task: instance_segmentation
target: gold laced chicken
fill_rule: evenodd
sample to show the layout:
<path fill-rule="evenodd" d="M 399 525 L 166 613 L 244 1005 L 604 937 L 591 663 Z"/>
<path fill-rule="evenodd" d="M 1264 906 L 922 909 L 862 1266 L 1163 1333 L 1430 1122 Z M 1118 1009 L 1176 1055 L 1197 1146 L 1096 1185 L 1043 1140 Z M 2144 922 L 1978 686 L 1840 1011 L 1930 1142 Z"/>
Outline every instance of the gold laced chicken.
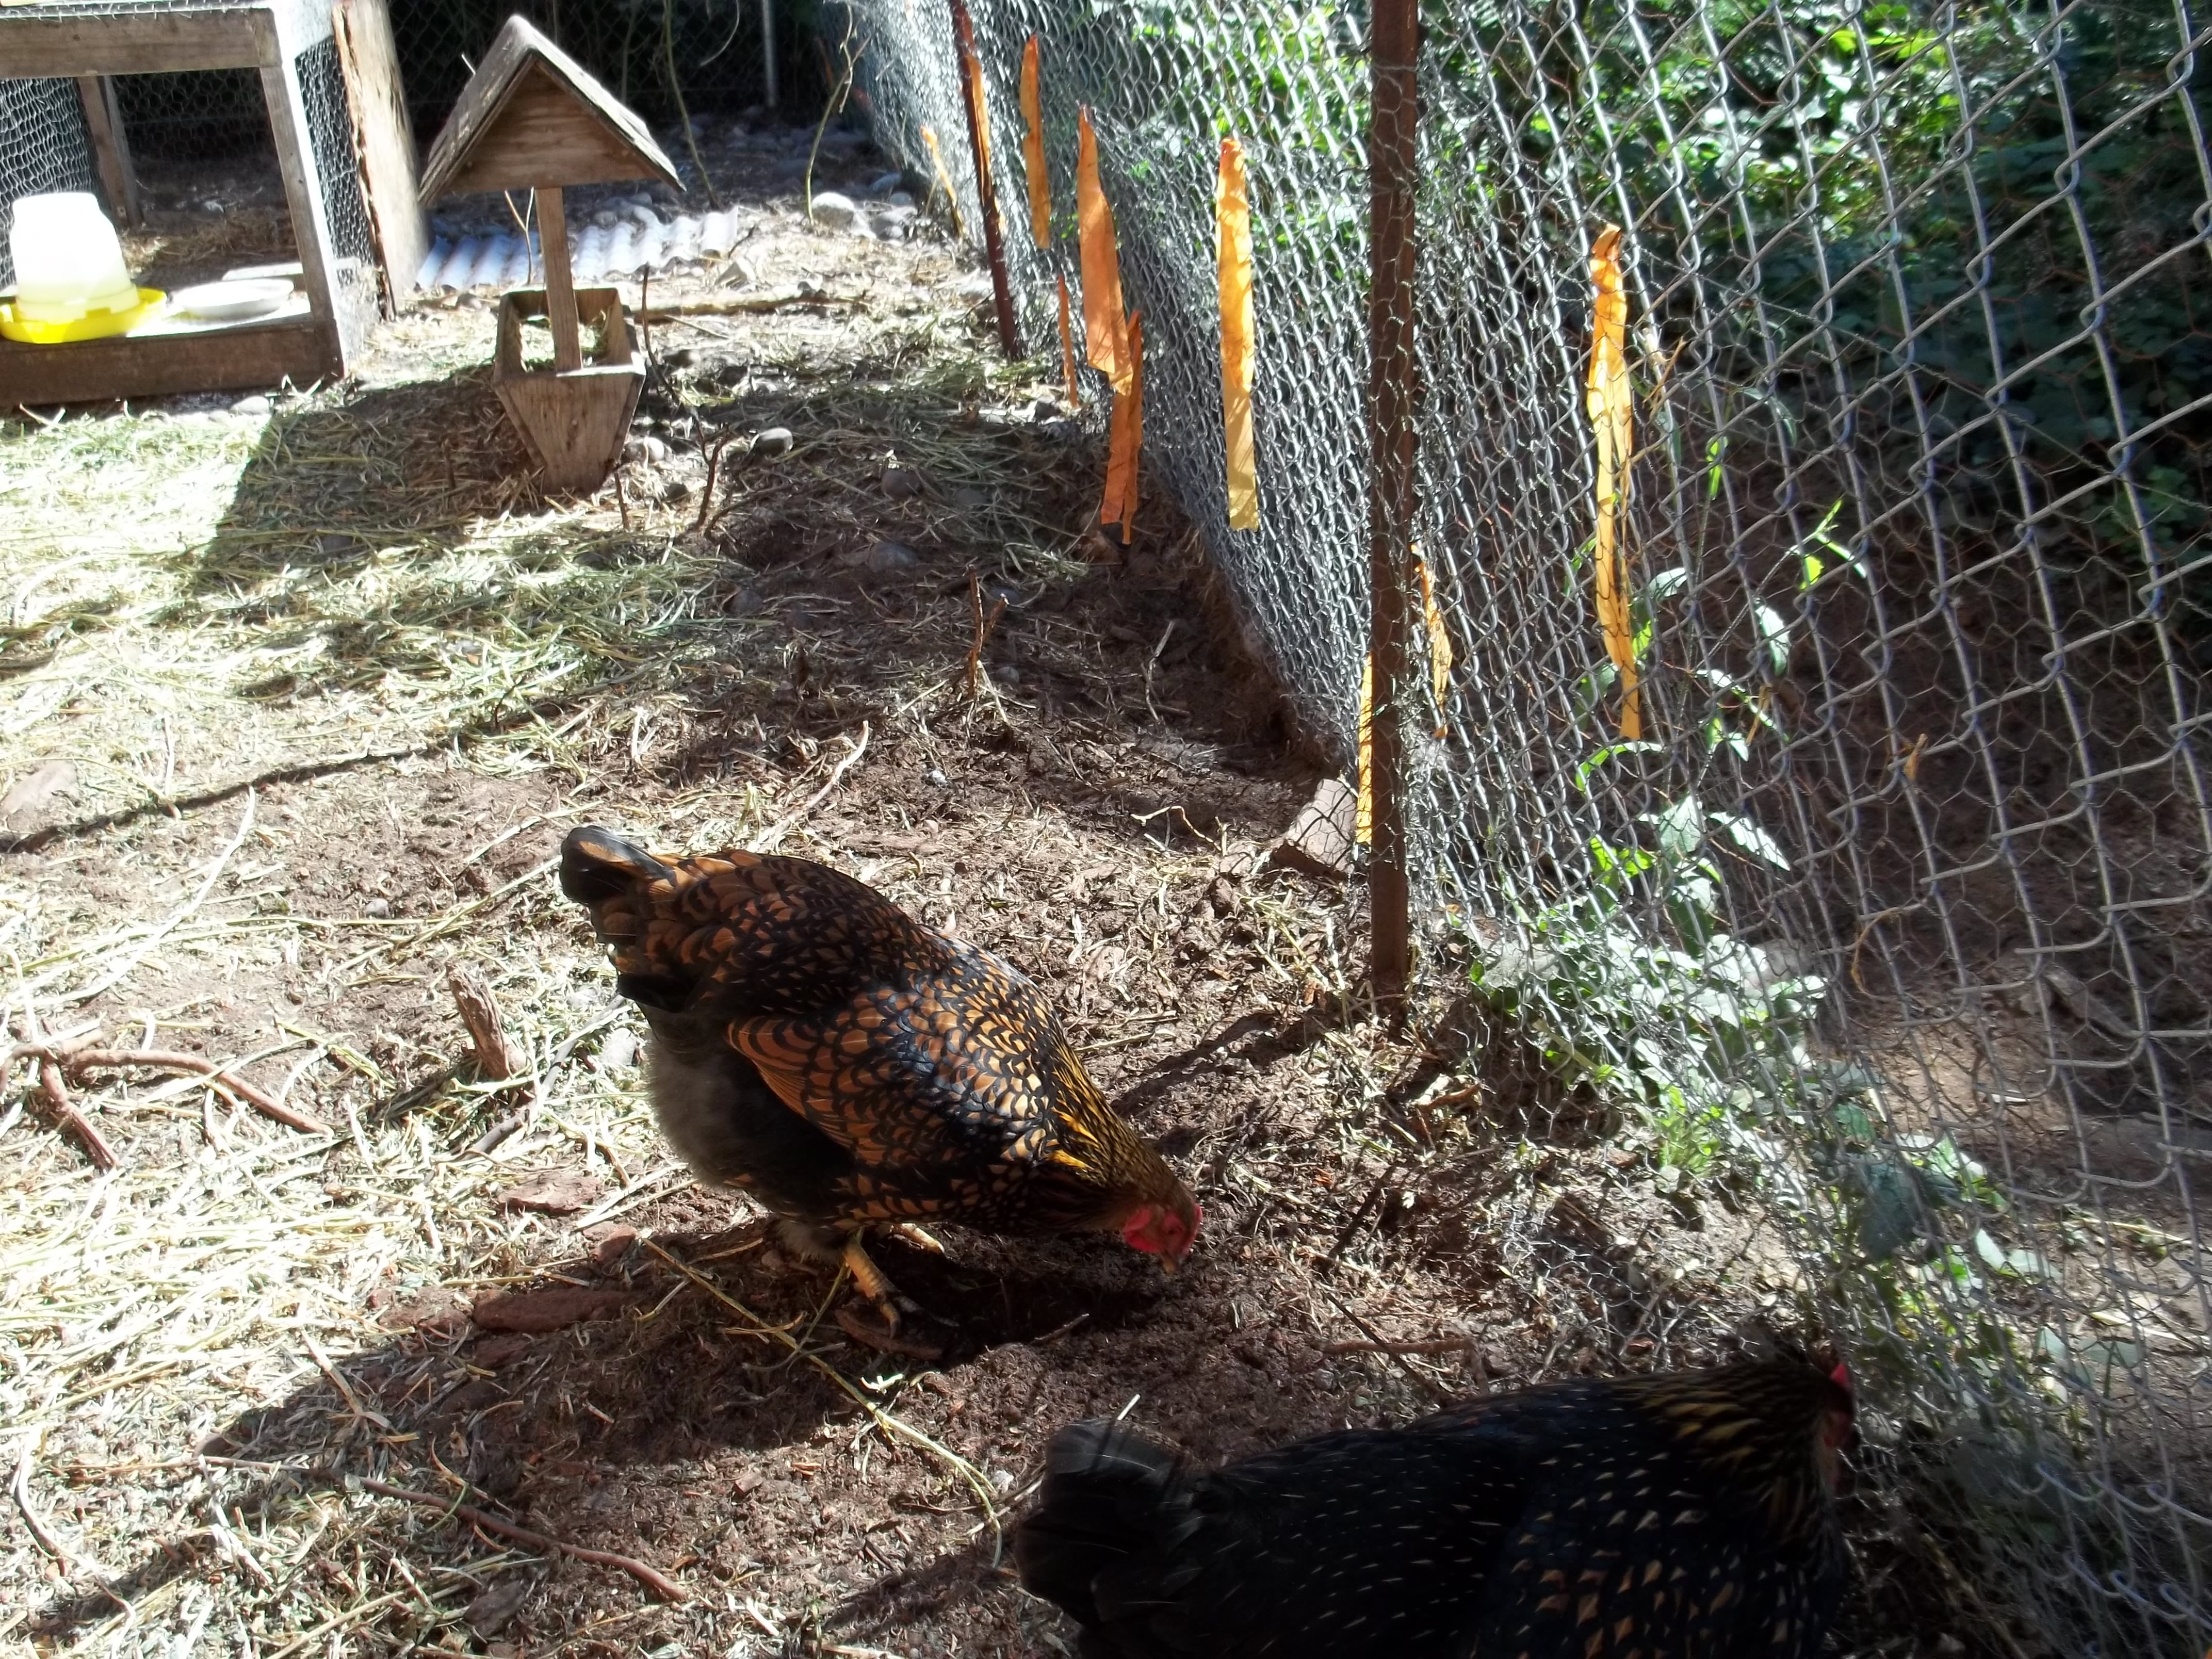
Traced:
<path fill-rule="evenodd" d="M 1171 1270 L 1191 1249 L 1200 1213 L 1182 1181 L 1109 1104 L 1085 1071 L 1042 991 L 1004 959 L 928 929 L 860 881 L 810 860 L 728 851 L 693 858 L 656 858 L 607 829 L 585 826 L 566 837 L 560 869 L 563 893 L 587 908 L 598 937 L 611 949 L 618 991 L 645 1012 L 652 1094 L 663 1133 L 703 1180 L 741 1189 L 778 1216 L 786 1244 L 805 1255 L 842 1260 L 896 1342 L 902 1314 L 916 1311 L 869 1259 L 863 1239 L 870 1228 L 897 1228 L 936 1249 L 918 1224 L 945 1220 L 1003 1235 L 1110 1231 Z"/>

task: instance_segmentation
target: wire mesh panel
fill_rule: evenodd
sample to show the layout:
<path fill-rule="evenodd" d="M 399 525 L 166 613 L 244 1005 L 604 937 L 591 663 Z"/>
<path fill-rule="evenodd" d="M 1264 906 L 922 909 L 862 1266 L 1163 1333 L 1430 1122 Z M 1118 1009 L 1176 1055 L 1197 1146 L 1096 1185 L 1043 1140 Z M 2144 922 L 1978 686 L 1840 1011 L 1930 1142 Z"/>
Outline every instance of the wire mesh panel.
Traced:
<path fill-rule="evenodd" d="M 787 0 L 763 8 L 762 0 L 635 0 L 619 5 L 579 4 L 575 0 L 392 0 L 392 15 L 403 81 L 416 131 L 426 144 L 449 112 L 472 70 L 510 14 L 525 15 L 625 102 L 658 123 L 710 112 L 733 113 L 805 85 L 810 93 L 818 88 L 815 43 Z M 773 88 L 769 70 L 772 32 L 775 72 Z"/>
<path fill-rule="evenodd" d="M 77 88 L 71 80 L 43 79 L 0 79 L 0 204 L 10 204 L 23 195 L 94 188 L 94 168 Z M 14 283 L 13 255 L 5 236 L 0 236 L 0 283 Z"/>
<path fill-rule="evenodd" d="M 2212 639 L 2206 532 L 2212 379 L 2212 171 L 2197 21 L 2185 10 L 2123 3 L 2061 7 L 1441 0 L 1421 7 L 1420 550 L 1436 605 L 1401 714 L 1419 756 L 1414 812 L 1430 988 L 1468 994 L 1688 1188 L 1736 1194 L 1759 1224 L 1716 1294 L 1742 1312 L 1778 1283 L 1844 1340 L 1864 1381 L 1872 1480 L 1910 1502 L 1921 1549 L 2021 1645 L 2059 1653 L 2201 1655 L 2212 1639 L 2212 1320 L 2200 1210 L 2212 1146 L 2212 830 L 2199 737 Z M 1011 261 L 1030 349 L 1051 347 L 1056 276 L 1073 283 L 1077 108 L 1094 124 L 1129 306 L 1144 313 L 1146 465 L 1199 525 L 1313 735 L 1351 764 L 1366 640 L 1364 9 L 976 0 L 1000 202 L 1024 201 L 1017 74 L 1036 35 L 1057 231 L 1040 255 L 1009 205 Z M 1212 195 L 1216 138 L 1230 132 L 1249 156 L 1258 291 L 1261 529 L 1226 526 Z M 849 14 L 878 140 L 928 175 L 927 126 L 975 223 L 949 21 L 933 0 L 865 0 Z M 1619 226 L 1630 457 L 1617 480 L 1600 477 L 1589 404 L 1595 242 Z"/>
<path fill-rule="evenodd" d="M 377 317 L 380 303 L 374 250 L 366 199 L 356 161 L 351 118 L 336 43 L 327 38 L 300 53 L 295 59 L 317 179 L 328 223 L 334 258 L 331 274 L 333 301 L 342 314 L 341 326 L 349 341 L 364 339 Z"/>

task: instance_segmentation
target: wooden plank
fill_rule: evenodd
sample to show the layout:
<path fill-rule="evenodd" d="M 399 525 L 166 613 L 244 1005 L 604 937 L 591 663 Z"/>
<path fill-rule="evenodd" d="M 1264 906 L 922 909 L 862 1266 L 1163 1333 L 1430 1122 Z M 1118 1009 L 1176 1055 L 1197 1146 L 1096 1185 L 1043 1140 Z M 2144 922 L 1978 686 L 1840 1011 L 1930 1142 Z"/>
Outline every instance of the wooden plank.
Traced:
<path fill-rule="evenodd" d="M 288 380 L 304 386 L 325 373 L 323 331 L 312 321 L 294 321 L 170 336 L 124 337 L 56 346 L 35 346 L 0 340 L 0 408 L 80 406 L 127 398 L 208 391 L 274 389 Z"/>
<path fill-rule="evenodd" d="M 319 323 L 326 330 L 327 361 L 321 373 L 336 379 L 346 371 L 347 340 L 336 301 L 335 251 L 319 179 L 315 171 L 304 102 L 293 56 L 268 11 L 252 13 L 261 55 L 258 67 L 305 289 Z"/>
<path fill-rule="evenodd" d="M 448 193 L 632 179 L 655 176 L 680 189 L 682 179 L 641 119 L 523 17 L 511 15 L 465 87 L 431 149 L 422 170 L 422 197 L 426 204 Z"/>
<path fill-rule="evenodd" d="M 1376 0 L 1369 25 L 1371 86 L 1369 165 L 1370 185 L 1370 573 L 1373 701 L 1371 728 L 1370 984 L 1377 1002 L 1395 1023 L 1402 1018 L 1411 964 L 1410 900 L 1407 821 L 1407 641 L 1417 479 L 1414 416 L 1419 396 L 1415 332 L 1417 249 L 1416 213 L 1419 21 L 1417 0 Z"/>
<path fill-rule="evenodd" d="M 493 123 L 483 130 L 477 142 L 449 172 L 439 194 L 632 180 L 652 176 L 657 170 L 541 65 L 531 64 L 518 77 Z"/>
<path fill-rule="evenodd" d="M 205 11 L 132 10 L 65 17 L 27 17 L 0 13 L 0 78 L 72 78 L 84 74 L 113 75 L 258 67 L 260 61 L 253 19 L 261 14 L 247 7 Z"/>
<path fill-rule="evenodd" d="M 386 0 L 337 0 L 331 21 L 351 116 L 355 145 L 387 313 L 395 314 L 412 295 L 429 245 L 428 218 L 419 199 L 416 155 L 405 107 L 396 47 Z"/>
<path fill-rule="evenodd" d="M 138 190 L 112 76 L 78 76 L 77 84 L 97 169 L 112 212 L 118 223 L 136 227 L 143 223 Z"/>
<path fill-rule="evenodd" d="M 521 323 L 526 317 L 546 313 L 548 298 L 542 291 L 518 290 L 503 296 L 500 308 L 493 376 L 494 388 L 538 466 L 543 485 L 549 490 L 584 493 L 598 489 L 618 460 L 643 383 L 644 366 L 632 362 L 628 330 L 617 289 L 602 288 L 580 290 L 574 295 L 580 317 L 599 325 L 604 341 L 599 361 L 567 372 L 525 370 L 521 349 Z"/>
<path fill-rule="evenodd" d="M 534 198 L 540 234 L 547 317 L 553 338 L 556 372 L 568 372 L 582 367 L 577 299 L 573 283 L 562 192 L 558 186 L 538 190 Z"/>

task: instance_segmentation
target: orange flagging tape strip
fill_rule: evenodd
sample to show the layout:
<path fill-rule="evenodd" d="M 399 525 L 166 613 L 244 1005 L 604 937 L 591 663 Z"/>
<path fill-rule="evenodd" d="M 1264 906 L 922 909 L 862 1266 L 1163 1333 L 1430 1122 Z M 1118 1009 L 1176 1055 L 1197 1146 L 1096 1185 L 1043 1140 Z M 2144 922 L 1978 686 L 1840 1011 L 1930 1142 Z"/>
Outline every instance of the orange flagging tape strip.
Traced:
<path fill-rule="evenodd" d="M 1216 205 L 1228 525 L 1232 529 L 1255 529 L 1260 524 L 1252 399 L 1255 371 L 1251 234 L 1244 157 L 1239 143 L 1231 137 L 1221 140 L 1215 198 Z"/>
<path fill-rule="evenodd" d="M 1371 651 L 1364 660 L 1359 698 L 1357 741 L 1358 758 L 1358 782 L 1354 840 L 1362 846 L 1371 842 L 1372 813 L 1373 658 Z"/>
<path fill-rule="evenodd" d="M 964 235 L 958 201 L 951 177 L 945 167 L 936 137 L 931 128 L 926 125 L 920 127 L 920 133 L 933 162 L 937 186 L 942 188 L 947 198 L 956 237 Z"/>
<path fill-rule="evenodd" d="M 1046 162 L 1039 83 L 1039 44 L 1033 33 L 1025 44 L 1019 83 L 1019 100 L 1026 126 L 1023 146 L 1033 242 L 1040 251 L 1050 246 L 1050 190 Z"/>
<path fill-rule="evenodd" d="M 1066 399 L 1071 408 L 1080 408 L 1079 390 L 1072 326 L 1071 302 L 1065 273 L 1058 275 L 1058 317 Z"/>
<path fill-rule="evenodd" d="M 1619 534 L 1620 510 L 1626 495 L 1632 437 L 1632 398 L 1624 357 L 1627 304 L 1619 258 L 1620 230 L 1607 224 L 1592 244 L 1589 266 L 1594 287 L 1594 338 L 1588 378 L 1587 408 L 1595 432 L 1596 470 L 1594 554 L 1595 608 L 1607 652 L 1618 673 L 1623 694 L 1619 729 L 1623 738 L 1637 740 L 1642 734 L 1632 623 Z"/>
<path fill-rule="evenodd" d="M 1109 455 L 1106 483 L 1098 520 L 1103 525 L 1119 524 L 1123 545 L 1132 542 L 1138 501 L 1138 465 L 1142 438 L 1142 314 L 1134 313 L 1125 320 L 1123 337 L 1125 375 L 1121 385 L 1116 391 L 1109 422 Z"/>
<path fill-rule="evenodd" d="M 1417 556 L 1413 563 L 1421 594 L 1429 648 L 1431 688 L 1439 716 L 1433 735 L 1441 739 L 1448 735 L 1445 714 L 1449 675 L 1455 661 L 1450 637 L 1435 599 L 1431 575 L 1425 561 Z"/>
<path fill-rule="evenodd" d="M 1078 210 L 1082 299 L 1087 362 L 1105 374 L 1119 393 L 1124 383 L 1123 349 L 1124 316 L 1114 217 L 1100 185 L 1096 136 L 1086 107 L 1079 112 Z"/>

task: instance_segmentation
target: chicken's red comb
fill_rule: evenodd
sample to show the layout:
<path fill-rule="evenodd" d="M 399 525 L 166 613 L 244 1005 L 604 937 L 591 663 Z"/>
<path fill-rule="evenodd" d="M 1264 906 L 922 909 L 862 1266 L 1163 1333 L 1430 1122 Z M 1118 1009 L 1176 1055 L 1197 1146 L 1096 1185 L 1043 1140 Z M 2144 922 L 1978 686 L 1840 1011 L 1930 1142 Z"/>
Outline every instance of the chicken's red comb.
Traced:
<path fill-rule="evenodd" d="M 1855 1392 L 1855 1383 L 1847 1364 L 1839 1360 L 1830 1373 L 1831 1378 L 1847 1391 Z"/>

